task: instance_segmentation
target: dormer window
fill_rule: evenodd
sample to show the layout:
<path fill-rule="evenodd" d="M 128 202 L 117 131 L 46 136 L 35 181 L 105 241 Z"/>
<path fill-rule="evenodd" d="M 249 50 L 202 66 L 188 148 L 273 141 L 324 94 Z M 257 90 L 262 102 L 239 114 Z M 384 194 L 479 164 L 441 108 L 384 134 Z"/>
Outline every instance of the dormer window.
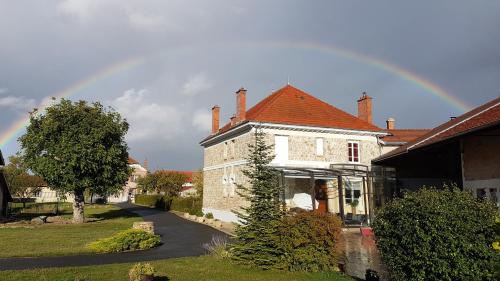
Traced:
<path fill-rule="evenodd" d="M 353 141 L 349 141 L 348 144 L 348 161 L 352 163 L 358 163 L 360 162 L 359 155 L 359 142 Z"/>

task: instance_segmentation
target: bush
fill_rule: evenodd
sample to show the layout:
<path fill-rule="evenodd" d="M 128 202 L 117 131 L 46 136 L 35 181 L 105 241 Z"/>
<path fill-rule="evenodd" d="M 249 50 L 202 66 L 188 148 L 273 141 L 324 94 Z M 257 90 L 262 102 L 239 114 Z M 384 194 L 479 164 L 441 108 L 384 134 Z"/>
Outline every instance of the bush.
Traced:
<path fill-rule="evenodd" d="M 495 261 L 499 256 L 493 252 L 492 244 L 494 237 L 495 212 L 493 206 L 490 202 L 478 201 L 467 192 L 456 190 L 436 190 L 424 188 L 418 191 L 406 194 L 404 198 L 393 200 L 380 209 L 373 225 L 378 247 L 381 253 L 381 257 L 388 268 L 391 279 L 398 280 L 492 280 Z"/>
<path fill-rule="evenodd" d="M 129 280 L 132 281 L 142 281 L 144 276 L 153 277 L 155 272 L 155 271 L 152 265 L 148 263 L 137 263 L 130 269 L 129 274 Z"/>
<path fill-rule="evenodd" d="M 203 216 L 202 207 L 202 201 L 200 197 L 188 197 L 184 198 L 178 197 L 176 197 L 172 199 L 170 209 L 173 210 L 181 212 L 188 213 L 192 215 L 201 216 Z"/>
<path fill-rule="evenodd" d="M 214 217 L 212 213 L 210 212 L 206 214 L 205 213 L 205 218 L 209 219 L 213 219 Z"/>
<path fill-rule="evenodd" d="M 285 217 L 280 228 L 280 240 L 278 244 L 282 249 L 283 257 L 281 263 L 277 266 L 292 271 L 338 271 L 338 264 L 341 254 L 341 245 L 342 237 L 341 230 L 342 222 L 340 218 L 332 214 L 322 214 L 314 212 L 302 212 L 295 214 L 290 214 Z"/>
<path fill-rule="evenodd" d="M 119 252 L 128 251 L 149 249 L 157 246 L 161 244 L 160 235 L 155 235 L 145 231 L 136 229 L 130 229 L 118 233 L 113 236 L 108 238 L 103 238 L 88 245 L 93 250 L 97 252 L 101 252 L 105 253 L 110 252 Z"/>
<path fill-rule="evenodd" d="M 170 197 L 163 195 L 155 195 L 139 194 L 135 196 L 135 204 L 141 205 L 153 208 L 157 208 L 166 210 L 170 210 L 170 207 L 172 200 Z"/>

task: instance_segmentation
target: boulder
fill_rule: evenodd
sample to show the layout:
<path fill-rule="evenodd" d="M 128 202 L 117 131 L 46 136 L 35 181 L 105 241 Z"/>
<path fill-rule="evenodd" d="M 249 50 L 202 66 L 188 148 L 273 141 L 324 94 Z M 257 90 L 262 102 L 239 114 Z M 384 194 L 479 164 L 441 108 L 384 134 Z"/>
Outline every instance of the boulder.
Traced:
<path fill-rule="evenodd" d="M 31 223 L 34 224 L 40 225 L 45 223 L 46 221 L 46 217 L 45 217 L 39 216 L 41 217 L 36 217 L 31 220 Z"/>
<path fill-rule="evenodd" d="M 195 215 L 191 215 L 190 214 L 189 219 L 194 220 L 196 220 L 197 216 Z"/>
<path fill-rule="evenodd" d="M 188 213 L 184 213 L 183 216 L 185 218 L 189 218 L 190 216 L 190 214 Z"/>
<path fill-rule="evenodd" d="M 205 219 L 204 217 L 197 217 L 196 220 L 197 222 L 202 223 L 206 220 Z"/>
<path fill-rule="evenodd" d="M 206 223 L 211 225 L 214 224 L 215 220 L 214 222 L 214 219 L 210 219 L 206 218 L 205 221 Z"/>
<path fill-rule="evenodd" d="M 67 220 L 60 216 L 49 216 L 48 218 L 47 216 L 46 222 L 49 223 L 53 223 L 64 222 Z"/>
<path fill-rule="evenodd" d="M 152 234 L 154 234 L 154 222 L 146 221 L 144 222 L 134 222 L 133 225 L 133 229 L 136 229 L 143 230 Z"/>

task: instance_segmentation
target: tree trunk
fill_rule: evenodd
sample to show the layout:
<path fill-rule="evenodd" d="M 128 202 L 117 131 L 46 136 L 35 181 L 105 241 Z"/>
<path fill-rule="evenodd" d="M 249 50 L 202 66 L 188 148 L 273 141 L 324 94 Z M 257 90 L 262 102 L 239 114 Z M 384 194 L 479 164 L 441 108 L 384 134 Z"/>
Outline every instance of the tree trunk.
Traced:
<path fill-rule="evenodd" d="M 83 223 L 84 223 L 84 195 L 82 191 L 76 191 L 74 192 L 73 211 L 73 222 L 78 224 Z"/>

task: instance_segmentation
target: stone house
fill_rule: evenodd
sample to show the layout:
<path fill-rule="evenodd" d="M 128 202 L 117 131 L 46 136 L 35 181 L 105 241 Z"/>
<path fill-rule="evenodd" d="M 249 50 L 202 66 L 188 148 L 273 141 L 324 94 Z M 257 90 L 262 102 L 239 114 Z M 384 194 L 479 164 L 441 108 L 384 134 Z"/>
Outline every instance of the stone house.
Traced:
<path fill-rule="evenodd" d="M 364 93 L 358 100 L 358 116 L 354 116 L 327 103 L 291 85 L 287 85 L 265 98 L 247 111 L 246 106 L 246 90 L 242 88 L 236 92 L 236 113 L 225 126 L 220 127 L 220 107 L 216 106 L 212 107 L 212 130 L 210 135 L 199 143 L 204 147 L 204 175 L 203 213 L 213 213 L 215 218 L 225 221 L 238 221 L 234 212 L 248 203 L 236 193 L 236 184 L 246 184 L 242 171 L 245 167 L 249 144 L 253 143 L 254 133 L 257 127 L 264 132 L 268 143 L 274 145 L 275 157 L 271 164 L 282 172 L 282 182 L 285 186 L 284 200 L 289 208 L 314 209 L 322 203 L 311 199 L 318 198 L 316 193 L 321 189 L 327 191 L 328 212 L 338 213 L 343 217 L 352 218 L 357 215 L 360 220 L 366 220 L 369 212 L 372 190 L 370 184 L 371 160 L 389 151 L 426 132 L 425 130 L 395 130 L 394 119 L 387 120 L 387 129 L 382 129 L 372 123 L 372 98 Z"/>
<path fill-rule="evenodd" d="M 471 190 L 476 197 L 485 197 L 490 199 L 500 207 L 500 98 L 497 98 L 443 124 L 438 126 L 427 133 L 384 155 L 373 160 L 372 164 L 394 168 L 397 182 L 395 192 L 398 193 L 403 190 L 414 190 L 423 186 L 431 186 L 440 187 L 444 184 L 455 184 L 459 187 Z"/>
<path fill-rule="evenodd" d="M 3 172 L 3 168 L 5 165 L 4 159 L 3 158 L 1 150 L 0 152 L 0 217 L 3 217 L 7 215 L 8 203 L 12 201 L 12 198 L 7 185 Z"/>

